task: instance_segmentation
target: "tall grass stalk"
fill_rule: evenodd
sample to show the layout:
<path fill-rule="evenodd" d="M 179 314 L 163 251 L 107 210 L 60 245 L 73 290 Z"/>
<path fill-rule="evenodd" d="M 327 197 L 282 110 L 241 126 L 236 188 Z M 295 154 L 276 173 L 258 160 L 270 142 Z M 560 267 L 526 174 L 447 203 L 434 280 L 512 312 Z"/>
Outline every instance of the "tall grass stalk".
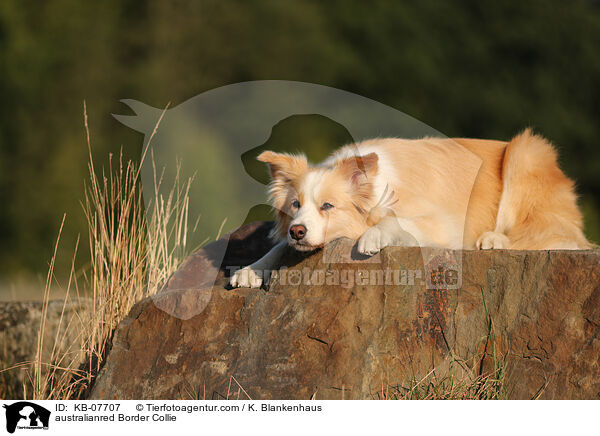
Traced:
<path fill-rule="evenodd" d="M 128 313 L 136 302 L 159 291 L 187 254 L 189 199 L 191 179 L 181 182 L 178 169 L 173 186 L 168 186 L 167 195 L 163 196 L 164 171 L 157 168 L 151 152 L 154 181 L 154 195 L 145 206 L 142 192 L 141 168 L 166 109 L 162 113 L 147 144 L 140 162 L 124 161 L 122 151 L 117 160 L 110 155 L 108 165 L 98 176 L 94 164 L 86 107 L 84 101 L 84 123 L 89 154 L 89 179 L 85 185 L 85 197 L 82 204 L 87 222 L 90 251 L 90 264 L 82 276 L 87 297 L 82 296 L 75 272 L 75 255 L 66 289 L 66 294 L 56 332 L 49 345 L 46 338 L 47 320 L 51 286 L 55 282 L 54 267 L 63 226 L 61 226 L 50 264 L 45 291 L 35 362 L 23 362 L 15 367 L 30 368 L 29 382 L 23 386 L 23 396 L 35 399 L 69 399 L 82 398 L 93 382 L 107 355 L 115 328 Z M 73 310 L 68 317 L 64 308 L 69 306 L 86 308 L 81 310 Z"/>

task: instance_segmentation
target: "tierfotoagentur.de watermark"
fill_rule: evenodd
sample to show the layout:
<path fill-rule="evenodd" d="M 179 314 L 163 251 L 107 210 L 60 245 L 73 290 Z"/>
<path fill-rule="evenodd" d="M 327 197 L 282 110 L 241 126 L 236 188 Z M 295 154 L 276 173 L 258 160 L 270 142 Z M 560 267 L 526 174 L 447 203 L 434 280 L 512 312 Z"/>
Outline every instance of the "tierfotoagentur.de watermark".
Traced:
<path fill-rule="evenodd" d="M 398 287 L 421 286 L 425 285 L 429 288 L 438 289 L 442 288 L 453 289 L 459 287 L 459 269 L 448 268 L 437 264 L 435 267 L 422 269 L 386 268 L 331 268 L 313 269 L 306 267 L 299 269 L 293 269 L 286 267 L 282 267 L 277 270 L 253 270 L 253 273 L 264 279 L 276 280 L 280 286 L 333 286 L 347 289 L 357 286 L 393 286 Z M 232 274 L 241 268 L 240 266 L 227 266 L 228 272 Z"/>

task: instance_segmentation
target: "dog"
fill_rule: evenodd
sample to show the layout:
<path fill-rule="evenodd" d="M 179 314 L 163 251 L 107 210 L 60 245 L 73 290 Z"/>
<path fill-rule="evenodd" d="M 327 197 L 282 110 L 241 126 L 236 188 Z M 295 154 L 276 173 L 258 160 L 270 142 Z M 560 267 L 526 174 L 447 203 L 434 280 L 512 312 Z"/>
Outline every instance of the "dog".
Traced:
<path fill-rule="evenodd" d="M 573 182 L 558 167 L 556 150 L 548 141 L 528 129 L 508 142 L 461 138 L 427 138 L 412 140 L 394 138 L 374 139 L 344 146 L 319 165 L 310 166 L 305 156 L 264 151 L 257 159 L 268 164 L 271 178 L 269 197 L 278 217 L 271 236 L 278 242 L 273 249 L 256 262 L 235 272 L 229 281 L 232 287 L 260 287 L 263 282 L 263 272 L 273 268 L 287 245 L 301 251 L 314 251 L 336 238 L 345 237 L 357 240 L 358 253 L 370 256 L 389 246 L 442 247 L 452 249 L 520 249 L 535 250 L 592 248 L 582 231 L 582 216 L 579 210 Z"/>

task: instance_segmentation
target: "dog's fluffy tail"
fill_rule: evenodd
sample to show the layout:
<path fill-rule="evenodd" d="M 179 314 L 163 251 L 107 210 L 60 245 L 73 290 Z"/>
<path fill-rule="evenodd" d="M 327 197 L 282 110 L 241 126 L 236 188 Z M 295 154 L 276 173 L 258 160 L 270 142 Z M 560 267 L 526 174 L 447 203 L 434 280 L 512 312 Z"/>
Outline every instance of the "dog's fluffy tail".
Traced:
<path fill-rule="evenodd" d="M 503 189 L 499 206 L 495 232 L 505 234 L 509 241 L 508 249 L 584 249 L 594 247 L 585 237 L 582 230 L 583 220 L 577 205 L 574 183 L 560 170 L 557 160 L 557 152 L 549 142 L 540 136 L 534 134 L 529 128 L 510 141 L 506 148 L 502 168 Z"/>

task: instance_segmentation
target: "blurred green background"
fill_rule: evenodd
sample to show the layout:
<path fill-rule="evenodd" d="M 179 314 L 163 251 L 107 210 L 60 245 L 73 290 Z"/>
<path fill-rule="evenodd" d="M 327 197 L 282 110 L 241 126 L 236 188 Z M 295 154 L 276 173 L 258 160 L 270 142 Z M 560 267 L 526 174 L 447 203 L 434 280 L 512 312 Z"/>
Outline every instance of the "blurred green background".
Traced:
<path fill-rule="evenodd" d="M 131 97 L 156 107 L 173 106 L 209 89 L 235 82 L 264 79 L 298 80 L 336 87 L 374 99 L 417 118 L 446 135 L 508 139 L 528 125 L 558 145 L 564 170 L 577 180 L 589 238 L 600 241 L 600 3 L 596 1 L 503 1 L 421 2 L 277 1 L 183 1 L 49 0 L 34 2 L 1 0 L 0 13 L 0 287 L 44 275 L 62 215 L 68 213 L 61 246 L 70 251 L 81 233 L 85 258 L 86 223 L 80 206 L 87 169 L 87 150 L 82 119 L 82 101 L 86 99 L 96 162 L 106 163 L 109 152 L 117 154 L 122 146 L 127 157 L 138 158 L 144 137 L 116 121 L 110 113 L 129 113 L 118 100 Z M 67 266 L 71 256 L 64 256 L 58 269 Z"/>

